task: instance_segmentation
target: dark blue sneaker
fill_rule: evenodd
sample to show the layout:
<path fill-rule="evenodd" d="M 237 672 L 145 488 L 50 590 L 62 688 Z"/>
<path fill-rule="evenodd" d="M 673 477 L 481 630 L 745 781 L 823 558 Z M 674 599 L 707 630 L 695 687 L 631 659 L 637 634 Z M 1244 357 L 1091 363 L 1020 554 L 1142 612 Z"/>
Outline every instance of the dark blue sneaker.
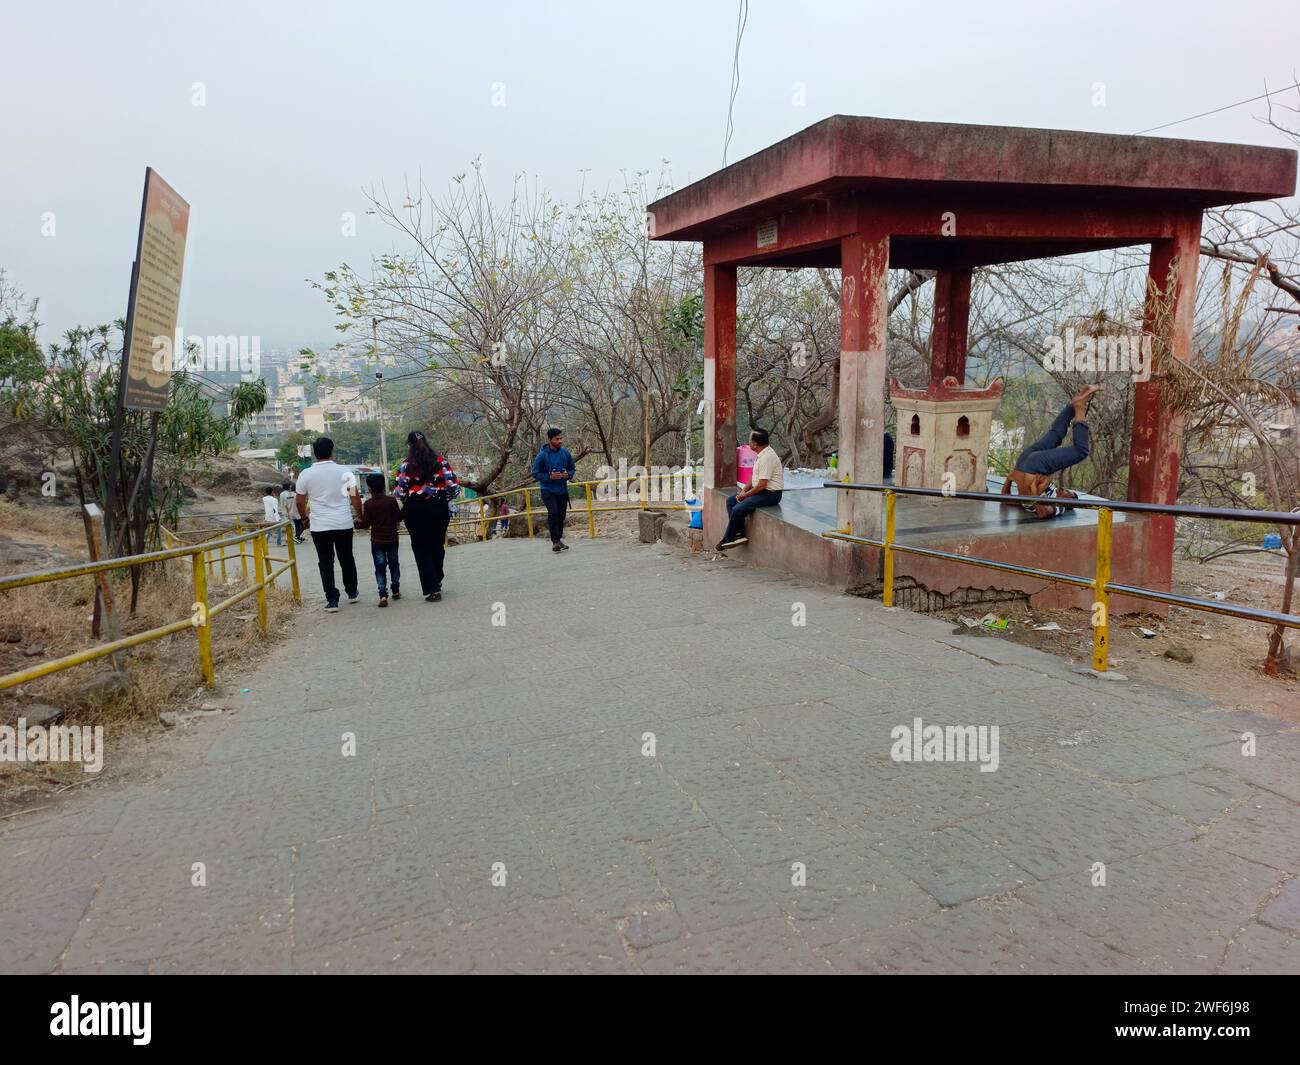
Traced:
<path fill-rule="evenodd" d="M 339 604 L 337 600 L 331 600 L 327 602 L 325 609 L 326 612 L 334 613 L 339 611 Z"/>

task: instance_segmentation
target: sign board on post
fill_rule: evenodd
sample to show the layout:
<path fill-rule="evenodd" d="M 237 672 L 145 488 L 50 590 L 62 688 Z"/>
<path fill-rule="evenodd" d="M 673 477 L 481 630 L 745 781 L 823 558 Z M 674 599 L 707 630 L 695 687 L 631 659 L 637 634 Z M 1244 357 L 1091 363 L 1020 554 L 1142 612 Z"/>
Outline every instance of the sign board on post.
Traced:
<path fill-rule="evenodd" d="M 190 206 L 150 167 L 147 171 L 124 341 L 122 405 L 133 410 L 160 411 L 167 407 L 173 361 L 177 354 L 172 349 L 175 337 Z"/>

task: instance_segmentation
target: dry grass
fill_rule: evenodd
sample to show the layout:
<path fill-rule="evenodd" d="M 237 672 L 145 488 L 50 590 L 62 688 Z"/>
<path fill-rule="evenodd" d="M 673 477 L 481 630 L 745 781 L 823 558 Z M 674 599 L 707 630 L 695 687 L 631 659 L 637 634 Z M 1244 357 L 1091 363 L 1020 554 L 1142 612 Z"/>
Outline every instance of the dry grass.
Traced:
<path fill-rule="evenodd" d="M 77 507 L 53 503 L 30 503 L 20 504 L 0 496 L 0 535 L 19 542 L 45 544 L 64 551 L 73 552 L 84 558 L 86 551 L 86 537 Z"/>
<path fill-rule="evenodd" d="M 57 672 L 0 693 L 0 724 L 14 725 L 34 703 L 46 703 L 64 710 L 63 724 L 104 725 L 109 756 L 143 748 L 151 733 L 161 732 L 159 713 L 196 704 L 209 695 L 201 679 L 196 635 L 189 629 L 124 651 L 119 658 L 131 681 L 129 691 L 104 699 L 91 699 L 77 691 L 90 678 L 112 671 L 106 658 Z M 94 579 L 86 577 L 0 592 L 0 676 L 93 646 Z M 212 621 L 213 653 L 218 680 L 248 670 L 289 625 L 294 608 L 287 574 L 268 593 L 269 632 L 262 633 L 257 624 L 256 596 L 250 596 Z M 130 599 L 129 576 L 113 581 L 122 635 L 131 635 L 188 617 L 194 598 L 189 558 L 151 567 L 142 582 L 136 615 L 125 615 Z M 0 818 L 11 807 L 22 807 L 56 792 L 95 780 L 77 765 L 0 763 Z M 81 525 L 78 513 L 70 508 L 17 508 L 5 503 L 2 516 L 12 538 L 75 549 Z M 212 566 L 208 583 L 212 606 L 244 587 L 238 556 L 226 565 L 231 583 L 222 583 L 219 566 Z M 27 565 L 0 567 L 0 573 L 37 568 Z M 18 529 L 12 525 L 15 510 L 21 511 Z M 84 538 L 75 556 L 85 558 Z"/>
<path fill-rule="evenodd" d="M 120 656 L 135 685 L 128 697 L 101 704 L 76 698 L 75 690 L 91 676 L 111 669 L 104 659 L 52 674 L 13 689 L 0 704 L 0 723 L 10 723 L 19 716 L 23 704 L 42 701 L 65 709 L 68 722 L 93 724 L 125 718 L 155 719 L 159 711 L 174 707 L 201 684 L 196 636 L 185 631 L 135 647 Z M 88 577 L 3 592 L 5 621 L 0 627 L 0 636 L 18 640 L 0 644 L 0 674 L 14 672 L 46 660 L 71 654 L 92 645 L 93 581 Z M 247 599 L 212 621 L 213 652 L 218 674 L 240 668 L 254 660 L 293 610 L 285 577 L 268 594 L 269 634 L 262 634 L 257 626 L 255 598 Z M 121 635 L 131 635 L 187 617 L 194 597 L 187 562 L 176 562 L 145 577 L 135 617 L 122 617 Z M 125 612 L 130 593 L 129 580 L 117 580 L 114 591 L 119 611 Z M 213 605 L 226 596 L 217 580 L 209 596 Z M 237 578 L 228 587 L 232 593 L 244 586 Z M 23 651 L 42 649 L 39 654 L 29 656 Z"/>

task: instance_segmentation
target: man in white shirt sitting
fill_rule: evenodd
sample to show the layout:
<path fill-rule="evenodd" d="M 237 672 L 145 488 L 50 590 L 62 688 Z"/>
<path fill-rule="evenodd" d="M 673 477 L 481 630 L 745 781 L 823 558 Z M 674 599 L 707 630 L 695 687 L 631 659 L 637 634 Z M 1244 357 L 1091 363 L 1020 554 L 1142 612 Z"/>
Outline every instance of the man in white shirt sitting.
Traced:
<path fill-rule="evenodd" d="M 716 550 L 722 551 L 748 542 L 744 532 L 745 521 L 750 513 L 760 507 L 780 504 L 784 485 L 782 461 L 769 444 L 769 434 L 763 429 L 754 429 L 750 436 L 750 445 L 757 453 L 749 486 L 727 499 L 729 522 L 726 531 Z"/>
<path fill-rule="evenodd" d="M 317 554 L 322 586 L 327 600 L 326 612 L 336 612 L 339 608 L 339 591 L 334 580 L 334 558 L 337 554 L 345 592 L 350 603 L 358 602 L 358 577 L 352 546 L 354 512 L 352 500 L 359 497 L 355 476 L 332 460 L 334 444 L 328 437 L 320 437 L 313 444 L 314 464 L 299 474 L 296 486 L 296 505 L 301 518 L 307 519 Z"/>

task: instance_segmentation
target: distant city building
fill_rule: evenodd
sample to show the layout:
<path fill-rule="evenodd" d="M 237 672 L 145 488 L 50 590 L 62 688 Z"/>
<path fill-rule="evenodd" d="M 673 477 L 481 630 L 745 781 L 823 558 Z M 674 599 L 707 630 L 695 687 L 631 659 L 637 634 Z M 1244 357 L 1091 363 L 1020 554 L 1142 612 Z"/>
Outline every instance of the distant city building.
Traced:
<path fill-rule="evenodd" d="M 320 397 L 320 405 L 323 410 L 326 423 L 368 421 L 377 419 L 377 404 L 368 397 L 363 397 L 361 388 L 353 386 L 346 387 L 327 387 L 322 389 Z"/>

